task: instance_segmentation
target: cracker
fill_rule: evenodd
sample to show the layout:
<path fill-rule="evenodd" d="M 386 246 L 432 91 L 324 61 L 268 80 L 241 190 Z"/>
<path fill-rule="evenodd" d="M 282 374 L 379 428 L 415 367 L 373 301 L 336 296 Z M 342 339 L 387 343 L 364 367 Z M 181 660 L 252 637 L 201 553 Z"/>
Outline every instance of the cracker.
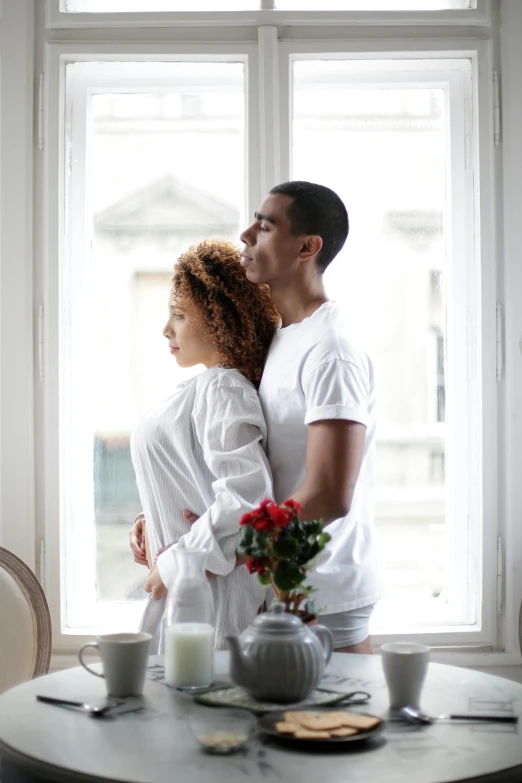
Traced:
<path fill-rule="evenodd" d="M 372 728 L 381 722 L 379 718 L 366 715 L 352 714 L 345 713 L 342 725 L 345 727 L 349 727 L 361 730 L 366 730 Z"/>
<path fill-rule="evenodd" d="M 331 737 L 328 731 L 313 730 L 309 730 L 305 728 L 300 728 L 295 732 L 294 737 L 301 739 L 327 739 Z"/>
<path fill-rule="evenodd" d="M 275 726 L 276 730 L 280 733 L 287 734 L 294 734 L 299 728 L 299 724 L 292 722 L 285 722 L 279 721 L 281 722 L 276 722 Z"/>
<path fill-rule="evenodd" d="M 302 720 L 312 715 L 312 713 L 296 711 L 285 711 L 284 714 L 284 720 L 287 722 L 295 723 L 300 725 Z"/>
<path fill-rule="evenodd" d="M 306 729 L 313 730 L 326 731 L 343 727 L 343 722 L 338 717 L 327 714 L 314 714 L 300 720 L 300 725 Z"/>
<path fill-rule="evenodd" d="M 331 737 L 345 737 L 353 735 L 358 733 L 358 729 L 347 727 L 342 727 L 342 728 L 330 730 L 329 733 Z"/>

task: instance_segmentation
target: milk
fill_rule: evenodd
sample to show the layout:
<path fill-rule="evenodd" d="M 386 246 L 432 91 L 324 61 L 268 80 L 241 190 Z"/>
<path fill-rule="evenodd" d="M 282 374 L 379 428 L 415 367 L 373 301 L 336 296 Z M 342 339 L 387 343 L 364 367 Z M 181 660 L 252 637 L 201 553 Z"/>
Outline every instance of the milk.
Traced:
<path fill-rule="evenodd" d="M 214 629 L 211 625 L 203 623 L 187 623 L 170 624 L 166 629 L 165 648 L 165 681 L 169 686 L 181 688 L 202 687 L 209 686 L 213 681 L 214 641 Z"/>

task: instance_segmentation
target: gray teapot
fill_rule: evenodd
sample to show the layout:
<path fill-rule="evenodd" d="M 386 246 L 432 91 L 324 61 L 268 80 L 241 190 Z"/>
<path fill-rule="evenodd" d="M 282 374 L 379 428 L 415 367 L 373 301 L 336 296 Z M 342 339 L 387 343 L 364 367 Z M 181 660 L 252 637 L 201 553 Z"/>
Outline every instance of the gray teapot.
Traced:
<path fill-rule="evenodd" d="M 234 636 L 226 637 L 230 647 L 230 675 L 233 682 L 246 690 L 254 700 L 286 704 L 304 701 L 319 684 L 333 651 L 333 639 L 329 629 L 319 625 L 309 628 L 296 616 L 285 612 L 285 604 L 276 601 L 270 611 L 259 615 L 251 626 L 244 631 L 239 638 Z"/>

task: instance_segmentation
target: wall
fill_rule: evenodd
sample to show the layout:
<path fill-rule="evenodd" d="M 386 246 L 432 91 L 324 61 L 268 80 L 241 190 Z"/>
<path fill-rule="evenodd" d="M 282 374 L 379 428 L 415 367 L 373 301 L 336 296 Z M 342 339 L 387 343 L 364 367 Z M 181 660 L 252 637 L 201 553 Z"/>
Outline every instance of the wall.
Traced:
<path fill-rule="evenodd" d="M 503 259 L 499 272 L 499 299 L 505 306 L 505 378 L 502 383 L 501 425 L 505 444 L 504 449 L 500 449 L 499 472 L 500 486 L 503 490 L 500 514 L 506 525 L 505 534 L 506 568 L 508 573 L 506 603 L 513 607 L 512 620 L 506 629 L 507 640 L 517 641 L 516 612 L 522 600 L 522 484 L 520 477 L 522 458 L 522 185 L 522 81 L 522 3 L 517 0 L 503 0 L 500 5 L 500 65 L 502 121 L 502 192 L 503 222 L 498 251 Z"/>
<path fill-rule="evenodd" d="M 0 31 L 0 97 L 1 109 L 0 132 L 0 423 L 0 544 L 14 552 L 34 569 L 35 565 L 34 476 L 33 458 L 34 442 L 33 413 L 32 214 L 33 184 L 32 177 L 33 135 L 34 0 L 4 0 L 1 8 Z"/>

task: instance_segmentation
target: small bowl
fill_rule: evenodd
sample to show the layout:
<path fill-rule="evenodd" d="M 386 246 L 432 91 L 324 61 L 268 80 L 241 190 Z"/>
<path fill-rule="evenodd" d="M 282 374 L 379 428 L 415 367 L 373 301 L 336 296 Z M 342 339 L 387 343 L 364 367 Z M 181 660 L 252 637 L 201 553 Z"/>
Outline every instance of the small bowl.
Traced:
<path fill-rule="evenodd" d="M 200 707 L 188 718 L 188 723 L 195 737 L 200 745 L 206 752 L 224 755 L 233 753 L 241 749 L 254 733 L 257 724 L 255 717 L 245 710 L 233 710 L 218 708 L 207 710 Z"/>

